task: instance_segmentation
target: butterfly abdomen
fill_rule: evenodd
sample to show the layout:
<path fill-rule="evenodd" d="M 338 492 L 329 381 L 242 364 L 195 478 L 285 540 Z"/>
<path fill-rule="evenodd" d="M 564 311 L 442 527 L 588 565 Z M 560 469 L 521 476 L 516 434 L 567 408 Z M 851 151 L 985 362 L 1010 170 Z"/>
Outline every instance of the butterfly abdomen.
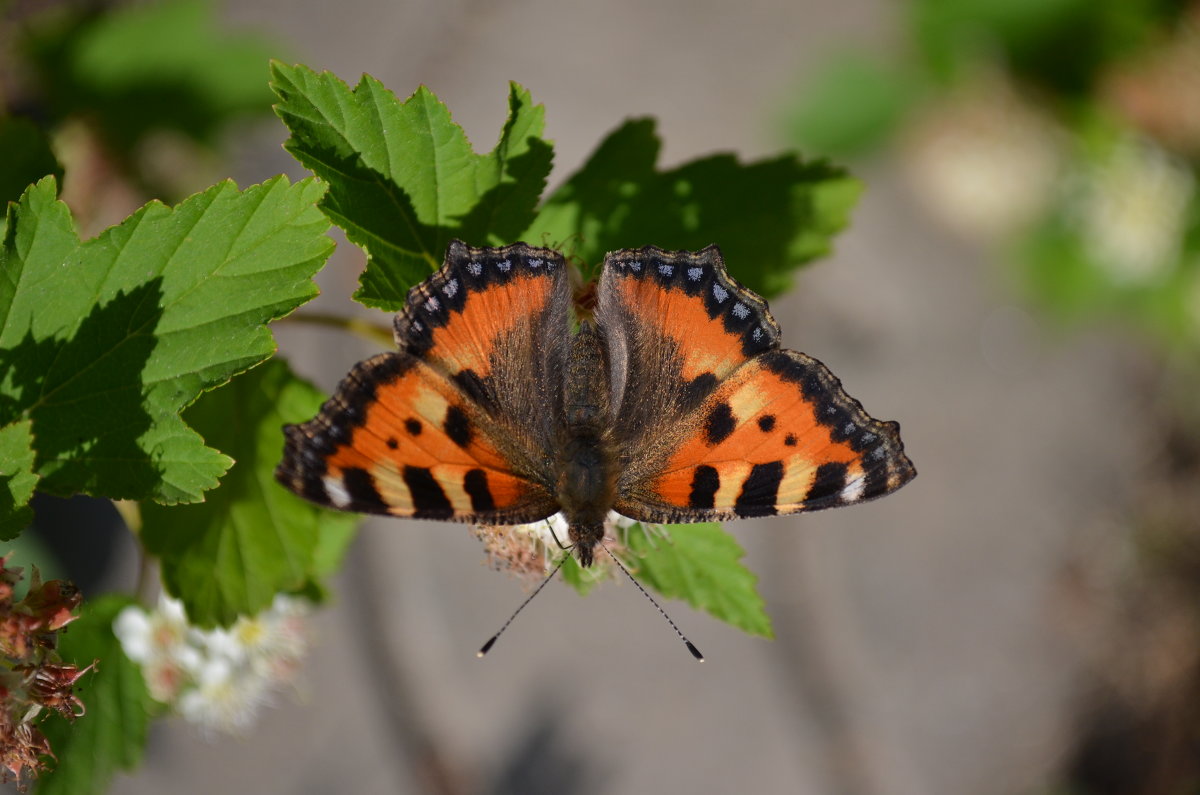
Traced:
<path fill-rule="evenodd" d="M 576 545 L 581 563 L 586 566 L 590 563 L 592 547 L 603 538 L 603 522 L 614 504 L 616 495 L 617 471 L 615 457 L 604 438 L 588 434 L 568 438 L 559 456 L 559 474 L 556 491 L 556 497 L 569 526 L 569 539 Z"/>

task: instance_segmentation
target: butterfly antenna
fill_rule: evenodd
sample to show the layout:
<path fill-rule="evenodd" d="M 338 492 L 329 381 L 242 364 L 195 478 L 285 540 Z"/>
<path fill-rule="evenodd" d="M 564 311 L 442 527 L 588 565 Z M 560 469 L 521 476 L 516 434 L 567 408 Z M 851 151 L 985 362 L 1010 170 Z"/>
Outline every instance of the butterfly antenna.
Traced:
<path fill-rule="evenodd" d="M 519 606 L 502 626 L 480 649 L 476 656 L 481 658 L 487 654 L 500 636 L 504 632 L 517 616 L 543 589 L 556 575 L 567 559 L 565 555 L 540 584 Z"/>
<path fill-rule="evenodd" d="M 675 623 L 661 606 L 646 590 L 613 553 L 605 546 L 601 545 L 617 565 L 645 597 L 649 600 L 677 634 L 694 658 L 702 663 L 705 659 L 698 649 L 681 631 Z"/>

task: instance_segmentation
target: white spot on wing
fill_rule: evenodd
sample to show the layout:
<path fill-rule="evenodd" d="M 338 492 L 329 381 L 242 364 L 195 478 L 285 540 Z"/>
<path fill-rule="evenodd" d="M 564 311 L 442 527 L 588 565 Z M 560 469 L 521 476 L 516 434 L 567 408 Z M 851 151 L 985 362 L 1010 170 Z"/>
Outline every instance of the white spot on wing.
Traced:
<path fill-rule="evenodd" d="M 761 340 L 763 333 L 761 327 L 756 327 L 752 333 L 752 339 L 757 342 Z"/>
<path fill-rule="evenodd" d="M 733 307 L 732 312 L 736 317 L 743 320 L 749 316 L 750 312 L 746 305 L 739 303 Z"/>
<path fill-rule="evenodd" d="M 530 258 L 529 263 L 530 267 L 535 268 L 539 268 L 543 264 L 544 260 L 539 258 Z"/>
<path fill-rule="evenodd" d="M 844 435 L 848 436 L 854 432 L 857 428 L 856 424 L 851 423 L 847 423 L 842 430 Z"/>
<path fill-rule="evenodd" d="M 723 303 L 728 297 L 729 293 L 723 286 L 718 283 L 713 283 L 713 294 L 718 303 Z"/>
<path fill-rule="evenodd" d="M 506 273 L 510 271 L 512 266 L 511 261 L 507 259 L 497 262 L 497 266 L 501 271 Z"/>
<path fill-rule="evenodd" d="M 448 297 L 452 298 L 457 294 L 459 287 L 458 279 L 452 279 L 444 285 L 442 292 Z"/>
<path fill-rule="evenodd" d="M 436 312 L 440 307 L 440 303 L 434 295 L 428 298 L 425 304 L 425 310 L 431 313 Z"/>
<path fill-rule="evenodd" d="M 642 264 L 641 261 L 633 261 L 629 263 L 629 267 L 635 272 L 640 272 L 642 268 Z"/>
<path fill-rule="evenodd" d="M 663 263 L 658 265 L 658 271 L 664 276 L 670 277 L 673 273 L 674 269 L 674 265 Z"/>
<path fill-rule="evenodd" d="M 860 476 L 848 482 L 843 488 L 840 493 L 841 499 L 845 502 L 854 502 L 861 499 L 865 485 L 865 479 Z"/>
<path fill-rule="evenodd" d="M 483 268 L 482 264 L 476 261 L 468 262 L 467 268 L 470 274 L 474 276 L 480 276 L 482 272 Z"/>
<path fill-rule="evenodd" d="M 699 281 L 703 274 L 703 269 L 700 267 L 692 267 L 687 270 L 687 276 L 690 281 Z"/>
<path fill-rule="evenodd" d="M 349 506 L 352 501 L 349 493 L 340 479 L 327 475 L 322 479 L 327 495 L 332 503 L 339 508 L 345 508 Z"/>

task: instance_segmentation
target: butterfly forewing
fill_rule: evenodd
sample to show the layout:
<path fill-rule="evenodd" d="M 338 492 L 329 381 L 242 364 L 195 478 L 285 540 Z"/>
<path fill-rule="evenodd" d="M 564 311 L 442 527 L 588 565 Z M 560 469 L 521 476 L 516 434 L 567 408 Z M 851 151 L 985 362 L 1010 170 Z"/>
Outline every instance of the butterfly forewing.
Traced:
<path fill-rule="evenodd" d="M 719 382 L 751 356 L 778 347 L 779 331 L 763 300 L 728 278 L 718 248 L 711 246 L 698 252 L 668 251 L 652 247 L 614 252 L 607 255 L 598 290 L 597 318 L 608 344 L 615 431 L 625 446 L 635 448 L 670 427 L 672 420 L 695 407 Z"/>
<path fill-rule="evenodd" d="M 551 442 L 556 416 L 552 402 L 561 391 L 561 380 L 570 332 L 571 290 L 565 262 L 557 251 L 518 244 L 497 248 L 472 248 L 457 240 L 450 243 L 442 269 L 410 291 L 405 309 L 395 317 L 395 332 L 398 346 L 448 377 L 531 452 Z"/>

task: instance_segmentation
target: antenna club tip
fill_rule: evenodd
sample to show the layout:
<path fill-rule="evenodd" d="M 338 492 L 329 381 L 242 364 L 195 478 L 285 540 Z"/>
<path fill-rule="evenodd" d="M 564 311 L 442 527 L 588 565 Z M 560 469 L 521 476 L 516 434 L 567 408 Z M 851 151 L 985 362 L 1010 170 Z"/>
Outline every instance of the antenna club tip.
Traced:
<path fill-rule="evenodd" d="M 689 641 L 685 640 L 685 643 L 689 651 L 693 656 L 694 658 L 700 662 L 704 662 L 705 658 L 694 644 Z"/>
<path fill-rule="evenodd" d="M 489 639 L 479 650 L 476 655 L 479 658 L 484 657 L 490 650 L 498 638 L 498 635 Z"/>

